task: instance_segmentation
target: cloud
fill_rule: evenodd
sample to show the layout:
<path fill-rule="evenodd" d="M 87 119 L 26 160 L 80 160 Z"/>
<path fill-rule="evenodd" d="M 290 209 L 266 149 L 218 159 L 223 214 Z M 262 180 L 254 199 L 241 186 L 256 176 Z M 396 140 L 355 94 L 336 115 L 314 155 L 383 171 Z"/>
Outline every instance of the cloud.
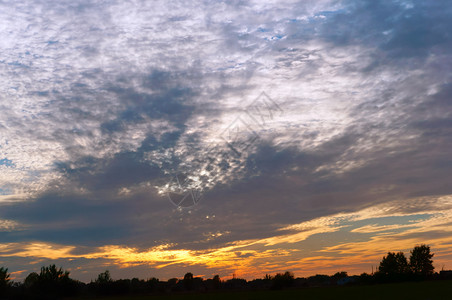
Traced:
<path fill-rule="evenodd" d="M 33 5 L 3 4 L 0 11 L 0 49 L 4 55 L 0 63 L 1 84 L 0 149 L 0 224 L 0 240 L 6 245 L 57 245 L 60 260 L 71 259 L 72 252 L 89 247 L 92 257 L 74 255 L 74 259 L 109 261 L 135 268 L 146 260 L 160 265 L 159 254 L 177 257 L 164 270 L 169 270 L 179 264 L 194 265 L 205 271 L 216 256 L 224 259 L 224 266 L 238 264 L 244 273 L 260 264 L 276 271 L 280 266 L 310 266 L 322 259 L 330 262 L 341 255 L 342 238 L 351 240 L 350 246 L 369 247 L 370 240 L 380 244 L 377 248 L 368 248 L 368 258 L 379 256 L 384 245 L 383 238 L 393 234 L 395 246 L 405 249 L 425 235 L 419 225 L 436 219 L 434 236 L 441 236 L 448 217 L 437 207 L 448 207 L 441 197 L 452 193 L 450 186 L 450 38 L 447 24 L 451 13 L 446 3 L 350 1 L 206 2 L 180 3 L 152 2 L 119 3 L 34 1 Z M 197 206 L 178 211 L 166 195 L 176 174 L 189 179 L 189 189 L 200 191 L 203 197 Z M 326 257 L 319 236 L 329 236 L 336 256 Z M 310 248 L 300 264 L 296 264 L 298 247 Z M 53 246 L 44 249 L 39 259 L 53 259 Z M 264 125 L 261 116 L 250 112 L 268 113 L 276 105 Z M 289 259 L 265 263 L 278 253 Z M 387 215 L 400 222 L 376 222 Z M 364 255 L 356 259 L 356 266 L 365 262 Z M 353 262 L 350 257 L 342 257 L 341 263 Z M 197 258 L 203 250 L 207 261 Z M 234 129 L 240 139 L 233 142 Z M 401 200 L 402 206 L 388 205 Z M 31 249 L 24 257 L 33 257 Z"/>
<path fill-rule="evenodd" d="M 388 251 L 407 251 L 420 242 L 430 244 L 440 264 L 448 254 L 447 250 L 450 242 L 448 238 L 450 234 L 451 196 L 436 198 L 421 198 L 382 204 L 350 213 L 343 213 L 327 216 L 281 228 L 277 232 L 268 234 L 266 238 L 246 240 L 236 240 L 232 242 L 219 244 L 215 247 L 195 249 L 183 244 L 169 244 L 161 243 L 149 248 L 141 248 L 122 245 L 108 245 L 86 248 L 70 245 L 36 242 L 7 243 L 2 245 L 1 251 L 3 258 L 18 257 L 42 260 L 62 260 L 62 259 L 95 261 L 101 259 L 106 263 L 126 268 L 146 265 L 161 274 L 166 274 L 170 266 L 187 266 L 207 268 L 211 272 L 220 272 L 225 275 L 235 270 L 244 276 L 255 276 L 262 272 L 279 271 L 283 268 L 289 268 L 298 272 L 337 271 L 338 266 L 352 270 L 358 270 L 364 265 L 375 263 Z M 416 208 L 411 212 L 400 212 L 400 208 L 408 204 Z M 312 242 L 319 237 L 330 237 L 321 245 Z M 217 239 L 230 232 L 205 235 Z M 431 205 L 425 207 L 426 202 Z"/>

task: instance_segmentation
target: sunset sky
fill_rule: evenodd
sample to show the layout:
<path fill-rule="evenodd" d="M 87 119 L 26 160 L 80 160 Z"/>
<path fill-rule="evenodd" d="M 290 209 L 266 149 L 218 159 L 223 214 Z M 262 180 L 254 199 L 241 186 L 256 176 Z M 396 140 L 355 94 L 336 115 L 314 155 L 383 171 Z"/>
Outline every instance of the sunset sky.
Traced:
<path fill-rule="evenodd" d="M 191 272 L 196 276 L 230 278 L 234 272 L 237 277 L 250 279 L 289 270 L 298 277 L 346 271 L 350 274 L 370 273 L 388 251 L 403 251 L 407 254 L 417 243 L 431 245 L 436 271 L 452 268 L 452 5 L 450 1 L 339 1 L 316 0 L 294 1 L 124 1 L 34 0 L 30 1 L 0 1 L 0 266 L 8 267 L 14 280 L 21 280 L 28 274 L 52 263 L 70 271 L 73 278 L 87 282 L 108 268 L 114 279 L 156 277 L 164 280 Z"/>

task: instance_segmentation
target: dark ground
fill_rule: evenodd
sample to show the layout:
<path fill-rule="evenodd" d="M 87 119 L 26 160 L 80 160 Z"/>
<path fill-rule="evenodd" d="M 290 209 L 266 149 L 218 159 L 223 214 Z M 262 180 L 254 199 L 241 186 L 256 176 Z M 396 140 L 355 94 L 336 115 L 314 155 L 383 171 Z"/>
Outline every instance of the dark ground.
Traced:
<path fill-rule="evenodd" d="M 108 297 L 96 298 L 70 298 L 73 299 L 94 299 L 111 300 L 115 299 L 120 300 L 157 300 L 161 299 L 166 300 L 179 300 L 186 299 L 201 300 L 213 299 L 217 300 L 227 299 L 238 300 L 293 299 L 312 299 L 316 300 L 331 299 L 345 299 L 349 300 L 360 299 L 378 299 L 389 300 L 394 299 L 401 300 L 405 299 L 410 300 L 438 300 L 446 300 L 452 299 L 452 280 L 445 280 L 441 281 L 435 281 L 413 282 L 361 286 L 329 287 L 289 289 L 278 291 L 265 290 L 257 291 L 222 291 L 199 293 L 174 293 L 166 295 Z"/>

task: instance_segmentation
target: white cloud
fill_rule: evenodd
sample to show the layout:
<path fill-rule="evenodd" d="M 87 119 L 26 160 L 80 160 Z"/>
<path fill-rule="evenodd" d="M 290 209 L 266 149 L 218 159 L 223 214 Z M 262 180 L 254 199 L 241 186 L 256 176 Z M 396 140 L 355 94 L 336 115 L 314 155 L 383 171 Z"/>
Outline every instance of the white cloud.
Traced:
<path fill-rule="evenodd" d="M 174 173 L 187 173 L 197 187 L 231 200 L 226 204 L 211 204 L 216 209 L 230 209 L 242 212 L 230 218 L 229 223 L 261 224 L 261 218 L 268 222 L 248 235 L 258 235 L 269 245 L 304 242 L 315 234 L 335 233 L 345 228 L 343 222 L 356 222 L 384 216 L 404 217 L 419 213 L 421 207 L 433 214 L 430 219 L 404 225 L 405 234 L 413 225 L 419 234 L 420 223 L 444 230 L 448 215 L 436 207 L 448 207 L 448 201 L 431 200 L 433 194 L 449 194 L 446 184 L 450 141 L 448 95 L 450 48 L 434 39 L 437 29 L 422 46 L 416 47 L 416 30 L 403 15 L 408 9 L 414 18 L 424 10 L 407 2 L 402 5 L 387 2 L 379 4 L 380 10 L 368 11 L 367 2 L 309 1 L 196 2 L 138 1 L 95 2 L 36 1 L 30 4 L 9 3 L 0 4 L 0 142 L 0 177 L 0 203 L 11 205 L 51 193 L 67 193 L 98 198 L 99 202 L 107 202 L 104 192 L 111 183 L 114 196 L 125 202 L 144 193 L 155 195 L 152 186 L 164 193 L 166 184 Z M 263 90 L 278 103 L 284 112 L 263 127 L 251 126 L 260 138 L 235 158 L 221 137 L 224 131 Z M 132 153 L 138 167 L 129 173 L 107 168 L 122 158 L 123 153 Z M 220 224 L 218 229 L 202 228 L 201 232 L 231 232 L 218 238 L 256 240 L 249 237 L 243 238 L 235 226 Z M 393 232 L 395 226 L 371 223 L 353 230 L 362 234 Z M 276 228 L 297 231 L 277 238 L 261 236 Z M 152 198 L 147 209 L 161 215 L 159 202 Z M 397 9 L 398 17 L 381 20 L 381 16 Z M 255 208 L 245 207 L 250 198 L 261 203 Z M 409 199 L 398 209 L 393 199 Z M 153 171 L 136 171 L 145 164 Z M 422 200 L 413 200 L 413 195 L 426 195 Z M 168 174 L 168 179 L 151 177 Z M 440 12 L 427 10 L 434 17 Z M 414 29 L 407 33 L 402 28 Z M 274 164 L 281 162 L 280 170 Z"/>

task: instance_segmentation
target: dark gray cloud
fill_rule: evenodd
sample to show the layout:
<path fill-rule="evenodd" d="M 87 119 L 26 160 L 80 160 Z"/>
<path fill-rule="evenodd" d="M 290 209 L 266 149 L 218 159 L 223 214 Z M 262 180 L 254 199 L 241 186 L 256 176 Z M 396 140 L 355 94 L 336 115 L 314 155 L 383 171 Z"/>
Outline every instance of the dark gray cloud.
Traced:
<path fill-rule="evenodd" d="M 451 104 L 450 5 L 445 1 L 314 1 L 269 3 L 251 2 L 150 3 L 36 2 L 31 5 L 2 5 L 0 23 L 5 29 L 0 35 L 0 49 L 4 55 L 0 62 L 1 85 L 0 152 L 0 220 L 13 220 L 17 229 L 0 231 L 1 243 L 39 241 L 76 246 L 75 252 L 86 247 L 90 250 L 106 245 L 128 245 L 143 249 L 168 243 L 172 249 L 210 249 L 241 240 L 261 239 L 281 234 L 280 228 L 341 212 L 351 212 L 397 200 L 450 195 Z M 163 192 L 166 184 L 178 173 L 191 177 L 203 193 L 203 200 L 192 209 L 178 210 Z M 249 106 L 264 91 L 282 108 L 263 127 L 249 117 Z M 239 156 L 225 142 L 238 116 L 252 132 L 241 136 L 247 143 L 251 137 L 257 137 Z M 424 209 L 420 204 L 406 212 Z M 269 108 L 262 104 L 260 112 Z"/>

